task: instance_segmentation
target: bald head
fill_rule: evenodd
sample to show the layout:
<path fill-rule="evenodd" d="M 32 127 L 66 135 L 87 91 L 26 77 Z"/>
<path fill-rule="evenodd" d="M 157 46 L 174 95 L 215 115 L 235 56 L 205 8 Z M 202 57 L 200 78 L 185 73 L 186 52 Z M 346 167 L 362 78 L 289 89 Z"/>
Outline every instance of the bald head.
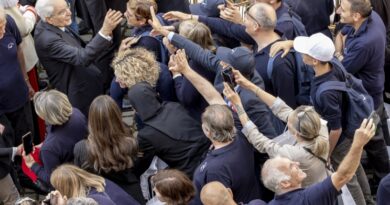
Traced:
<path fill-rule="evenodd" d="M 201 200 L 204 205 L 225 205 L 236 204 L 233 199 L 232 193 L 221 183 L 216 181 L 206 184 L 202 189 L 200 195 Z"/>
<path fill-rule="evenodd" d="M 274 29 L 276 25 L 277 18 L 275 10 L 271 5 L 264 3 L 256 3 L 256 4 L 252 6 L 248 12 L 255 18 L 257 22 L 261 24 L 262 29 L 267 30 L 274 30 Z"/>

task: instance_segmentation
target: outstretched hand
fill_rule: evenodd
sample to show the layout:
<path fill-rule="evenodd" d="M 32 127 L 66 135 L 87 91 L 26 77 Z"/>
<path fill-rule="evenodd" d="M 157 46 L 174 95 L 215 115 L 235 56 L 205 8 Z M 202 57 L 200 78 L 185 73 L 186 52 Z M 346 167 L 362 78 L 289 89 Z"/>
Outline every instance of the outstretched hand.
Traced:
<path fill-rule="evenodd" d="M 224 81 L 224 87 L 223 92 L 224 96 L 236 106 L 236 105 L 240 105 L 242 104 L 241 100 L 239 96 L 236 92 L 232 90 L 230 86 L 226 83 Z"/>
<path fill-rule="evenodd" d="M 122 19 L 123 19 L 122 14 L 120 11 L 117 11 L 109 9 L 106 14 L 101 31 L 103 35 L 107 36 L 111 35 L 112 31 L 117 27 L 117 25 L 121 23 Z"/>
<path fill-rule="evenodd" d="M 119 52 L 124 51 L 128 49 L 133 45 L 138 42 L 138 41 L 140 38 L 140 36 L 136 37 L 130 37 L 123 39 L 121 43 L 119 48 Z"/>
<path fill-rule="evenodd" d="M 154 36 L 159 35 L 164 35 L 164 36 L 168 35 L 169 31 L 164 28 L 161 24 L 159 20 L 156 16 L 154 7 L 152 6 L 150 6 L 151 19 L 148 20 L 148 22 L 152 27 L 153 28 L 151 32 Z"/>
<path fill-rule="evenodd" d="M 251 82 L 243 76 L 240 72 L 240 71 L 233 69 L 233 71 L 232 71 L 234 76 L 235 82 L 242 87 L 249 90 L 252 84 L 253 86 L 253 83 Z"/>
<path fill-rule="evenodd" d="M 172 56 L 170 64 L 169 70 L 174 73 L 183 73 L 187 70 L 191 68 L 190 67 L 188 63 L 187 57 L 184 50 L 182 49 L 178 49 L 180 50 L 177 50 L 176 54 Z"/>
<path fill-rule="evenodd" d="M 362 147 L 370 141 L 375 134 L 376 128 L 376 127 L 372 119 L 369 120 L 365 119 L 364 119 L 360 127 L 355 131 L 354 138 L 354 144 L 357 144 L 358 146 L 362 146 Z"/>

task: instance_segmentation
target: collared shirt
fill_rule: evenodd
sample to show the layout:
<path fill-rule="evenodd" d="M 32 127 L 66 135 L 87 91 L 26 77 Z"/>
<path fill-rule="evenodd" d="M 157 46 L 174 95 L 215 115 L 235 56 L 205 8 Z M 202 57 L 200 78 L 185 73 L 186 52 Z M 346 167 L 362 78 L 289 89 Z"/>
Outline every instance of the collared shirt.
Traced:
<path fill-rule="evenodd" d="M 247 203 L 252 200 L 260 198 L 259 181 L 255 171 L 254 155 L 253 148 L 240 133 L 234 139 L 231 143 L 221 148 L 212 150 L 209 151 L 206 158 L 198 167 L 195 172 L 193 181 L 195 185 L 197 193 L 192 203 L 190 204 L 201 204 L 199 199 L 201 188 L 208 183 L 214 181 L 219 181 L 226 187 L 232 189 L 235 202 L 236 201 Z"/>
<path fill-rule="evenodd" d="M 297 189 L 280 195 L 276 195 L 274 199 L 267 204 L 271 205 L 327 205 L 331 205 L 336 203 L 337 197 L 341 192 L 337 191 L 332 182 L 331 177 L 327 177 L 323 182 L 313 185 L 305 189 Z"/>
<path fill-rule="evenodd" d="M 375 110 L 381 104 L 383 103 L 384 77 L 385 79 L 384 68 L 386 38 L 386 30 L 382 20 L 376 12 L 372 11 L 371 15 L 364 21 L 357 31 L 350 25 L 346 26 L 341 30 L 342 34 L 347 36 L 345 43 L 343 64 L 346 70 L 357 78 L 361 79 L 365 88 L 372 97 L 374 101 Z"/>

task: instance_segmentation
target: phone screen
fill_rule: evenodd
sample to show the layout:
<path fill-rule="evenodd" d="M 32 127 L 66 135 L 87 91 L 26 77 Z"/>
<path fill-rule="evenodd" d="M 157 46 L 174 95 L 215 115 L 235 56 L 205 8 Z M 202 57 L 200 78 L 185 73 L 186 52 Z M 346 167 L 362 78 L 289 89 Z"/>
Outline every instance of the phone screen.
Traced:
<path fill-rule="evenodd" d="M 378 115 L 375 111 L 373 111 L 368 118 L 368 120 L 372 119 L 374 124 L 377 125 L 378 125 L 378 124 L 380 121 L 380 119 Z"/>
<path fill-rule="evenodd" d="M 31 132 L 29 132 L 25 134 L 22 138 L 24 150 L 26 155 L 30 154 L 33 150 L 33 141 Z"/>
<path fill-rule="evenodd" d="M 230 66 L 226 68 L 221 72 L 224 82 L 225 82 L 230 86 L 233 91 L 235 89 L 233 88 L 237 85 L 236 84 L 232 70 L 232 69 Z"/>

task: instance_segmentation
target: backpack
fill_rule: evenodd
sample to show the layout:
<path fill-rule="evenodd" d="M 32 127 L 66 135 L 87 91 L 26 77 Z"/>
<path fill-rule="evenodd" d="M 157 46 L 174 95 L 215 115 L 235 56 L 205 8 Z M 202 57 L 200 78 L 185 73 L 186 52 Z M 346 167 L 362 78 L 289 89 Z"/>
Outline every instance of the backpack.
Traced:
<path fill-rule="evenodd" d="M 334 58 L 331 62 L 334 68 L 341 70 L 345 78 L 345 82 L 339 81 L 329 81 L 324 83 L 319 86 L 315 94 L 315 102 L 320 106 L 322 106 L 320 98 L 321 94 L 325 91 L 330 90 L 334 90 L 341 91 L 345 93 L 347 98 L 346 125 L 345 131 L 348 135 L 352 135 L 360 126 L 363 120 L 369 116 L 374 109 L 374 105 L 372 97 L 368 93 L 363 86 L 362 81 L 346 71 L 342 65 L 341 62 Z"/>
<path fill-rule="evenodd" d="M 294 38 L 298 36 L 308 36 L 304 25 L 301 20 L 301 17 L 296 13 L 289 7 L 288 10 L 288 12 L 281 15 L 281 17 L 276 21 L 279 22 L 292 22 L 293 26 L 293 32 Z"/>
<path fill-rule="evenodd" d="M 310 92 L 312 79 L 313 79 L 315 74 L 313 69 L 312 67 L 307 65 L 303 62 L 302 55 L 294 50 L 295 49 L 291 49 L 290 51 L 294 56 L 296 68 L 296 79 L 298 87 L 298 91 L 296 97 L 296 101 L 298 105 L 310 105 L 311 103 Z M 281 55 L 282 53 L 283 52 L 278 52 L 274 57 L 270 57 L 268 61 L 267 70 L 267 75 L 269 79 L 272 79 L 273 65 L 273 63 L 276 57 Z"/>
<path fill-rule="evenodd" d="M 160 59 L 160 63 L 167 65 L 168 65 L 169 59 L 169 52 L 168 50 L 163 43 L 163 36 L 159 35 L 160 36 L 153 36 L 149 35 L 150 33 L 150 31 L 145 31 L 140 35 L 142 39 L 142 37 L 146 36 L 150 37 L 151 42 L 153 40 L 158 41 L 158 42 L 160 46 L 160 56 L 157 56 L 157 59 Z M 167 25 L 166 22 L 161 15 L 156 15 L 157 18 L 163 26 L 165 26 Z"/>

